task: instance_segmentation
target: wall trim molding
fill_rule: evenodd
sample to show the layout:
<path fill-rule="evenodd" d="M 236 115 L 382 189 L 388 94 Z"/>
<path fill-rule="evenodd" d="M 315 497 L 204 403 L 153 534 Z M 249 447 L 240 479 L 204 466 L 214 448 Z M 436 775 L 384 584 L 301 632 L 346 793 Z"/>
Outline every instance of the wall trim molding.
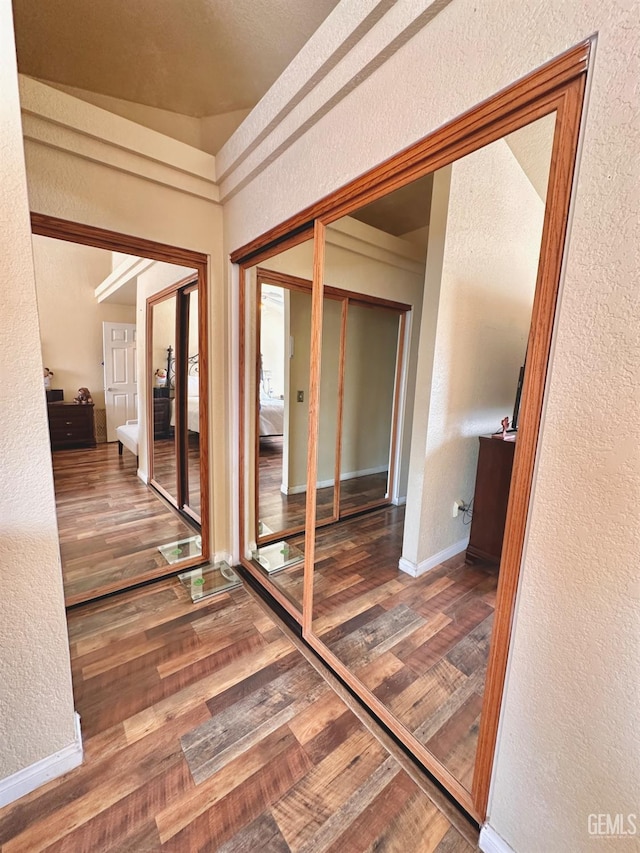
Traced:
<path fill-rule="evenodd" d="M 218 170 L 222 200 L 227 201 L 254 179 L 303 135 L 381 66 L 398 50 L 449 5 L 452 0 L 431 0 L 426 8 L 419 8 L 421 4 L 398 4 L 390 0 L 369 0 L 360 3 L 359 19 L 354 19 L 353 7 L 343 10 L 338 6 L 319 28 L 259 103 L 217 154 Z M 384 17 L 386 26 L 376 26 Z M 306 82 L 301 86 L 296 82 L 300 79 Z"/>
<path fill-rule="evenodd" d="M 81 100 L 33 79 L 20 75 L 20 96 L 24 140 L 81 158 L 216 203 L 220 200 L 216 176 L 215 157 L 198 149 Z"/>
<path fill-rule="evenodd" d="M 68 772 L 82 764 L 83 758 L 83 749 L 80 725 L 80 717 L 76 711 L 75 716 L 75 735 L 74 742 L 55 753 L 28 766 L 0 781 L 0 808 L 5 806 L 19 799 L 44 784 Z"/>
<path fill-rule="evenodd" d="M 346 249 L 351 252 L 404 270 L 423 277 L 425 265 L 425 249 L 402 238 L 395 237 L 350 217 L 345 217 L 333 223 L 327 230 L 325 239 L 327 244 Z"/>
<path fill-rule="evenodd" d="M 122 262 L 95 288 L 94 295 L 98 302 L 102 302 L 135 279 L 141 274 L 151 267 L 156 261 L 150 259 L 131 256 Z"/>
<path fill-rule="evenodd" d="M 481 829 L 479 839 L 479 847 L 482 853 L 516 853 L 507 843 L 489 824 L 485 823 Z"/>
<path fill-rule="evenodd" d="M 418 577 L 433 569 L 446 560 L 465 550 L 469 542 L 469 536 L 466 537 L 426 559 L 416 563 L 402 556 L 399 561 L 399 569 L 413 577 Z"/>

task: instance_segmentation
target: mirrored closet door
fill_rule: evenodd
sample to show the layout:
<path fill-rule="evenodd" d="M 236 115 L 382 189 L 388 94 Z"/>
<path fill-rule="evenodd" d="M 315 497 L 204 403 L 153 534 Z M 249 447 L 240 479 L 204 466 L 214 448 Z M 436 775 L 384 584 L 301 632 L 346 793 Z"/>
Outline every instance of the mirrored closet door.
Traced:
<path fill-rule="evenodd" d="M 245 271 L 244 290 L 244 403 L 248 424 L 245 448 L 250 476 L 245 501 L 247 531 L 252 533 L 246 558 L 267 583 L 278 591 L 299 616 L 302 608 L 302 572 L 308 491 L 307 480 L 312 294 L 312 280 L 282 270 L 302 271 L 310 262 L 311 243 L 295 246 Z M 315 484 L 316 525 L 324 527 L 350 515 L 391 502 L 396 447 L 397 414 L 404 349 L 405 314 L 410 306 L 363 293 L 354 293 L 331 284 L 324 289 L 323 308 L 320 425 L 318 444 L 318 469 Z M 345 270 L 336 269 L 335 274 L 351 282 Z"/>
<path fill-rule="evenodd" d="M 245 430 L 241 490 L 243 565 L 302 626 L 303 638 L 472 816 L 484 819 L 543 398 L 588 50 L 584 46 L 558 61 L 554 74 L 546 67 L 381 166 L 276 229 L 231 257 L 242 264 L 244 363 L 241 420 Z M 284 325 L 289 363 L 301 339 L 308 351 L 284 394 L 290 408 L 300 404 L 306 470 L 293 469 L 305 504 L 305 532 L 288 531 L 287 538 L 262 540 L 266 507 L 260 495 L 257 413 L 261 406 L 259 387 L 269 396 L 270 368 L 263 358 L 265 331 L 260 319 L 270 267 L 290 274 L 289 257 L 305 241 L 306 269 L 297 285 L 304 298 L 304 338 Z M 280 563 L 261 572 L 262 545 L 275 545 Z M 291 490 L 290 453 L 282 467 L 281 495 Z M 277 296 L 293 316 L 292 293 Z M 488 526 L 500 531 L 488 545 Z"/>
<path fill-rule="evenodd" d="M 148 299 L 148 347 L 149 351 L 148 392 L 149 414 L 150 483 L 179 510 L 199 525 L 202 520 L 202 465 L 204 445 L 201 440 L 203 421 L 203 407 L 201 403 L 201 390 L 203 383 L 200 335 L 199 291 L 197 282 L 192 279 L 181 282 Z"/>

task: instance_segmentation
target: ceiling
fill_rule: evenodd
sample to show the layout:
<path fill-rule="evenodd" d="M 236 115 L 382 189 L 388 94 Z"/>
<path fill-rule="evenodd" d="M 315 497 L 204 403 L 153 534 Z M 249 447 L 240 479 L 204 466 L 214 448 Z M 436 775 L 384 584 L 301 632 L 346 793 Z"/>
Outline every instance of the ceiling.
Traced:
<path fill-rule="evenodd" d="M 432 192 L 433 186 L 433 174 L 430 173 L 355 211 L 351 217 L 395 236 L 401 236 L 425 227 L 429 225 Z"/>
<path fill-rule="evenodd" d="M 251 108 L 257 103 L 340 0 L 165 0 L 13 0 L 19 72 L 28 76 L 198 118 Z"/>

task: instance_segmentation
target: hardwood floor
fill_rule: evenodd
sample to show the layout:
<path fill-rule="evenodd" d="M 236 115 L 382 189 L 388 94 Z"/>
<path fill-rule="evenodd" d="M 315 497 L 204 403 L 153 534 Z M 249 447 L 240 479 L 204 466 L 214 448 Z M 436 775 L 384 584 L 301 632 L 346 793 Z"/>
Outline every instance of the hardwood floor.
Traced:
<path fill-rule="evenodd" d="M 196 535 L 196 531 L 185 522 L 136 477 L 136 458 L 126 450 L 119 457 L 117 444 L 100 444 L 91 449 L 56 451 L 52 454 L 65 600 L 70 605 L 177 570 L 170 566 L 158 550 L 158 546 Z"/>
<path fill-rule="evenodd" d="M 259 473 L 259 513 L 261 522 L 274 532 L 305 527 L 306 493 L 286 495 L 281 492 L 283 439 L 278 436 L 271 436 L 260 440 Z M 387 472 L 342 481 L 340 485 L 340 515 L 354 512 L 371 503 L 384 500 L 387 487 Z M 319 522 L 333 517 L 334 488 L 331 486 L 317 490 L 317 509 L 316 516 Z"/>
<path fill-rule="evenodd" d="M 463 552 L 417 579 L 397 569 L 402 547 L 404 508 L 389 507 L 317 530 L 314 582 L 313 631 L 355 676 L 432 752 L 467 789 L 471 787 L 498 578 L 497 568 L 487 564 L 465 565 Z M 303 567 L 299 564 L 272 576 L 272 582 L 295 602 L 302 601 Z M 287 540 L 304 550 L 303 537 Z"/>
<path fill-rule="evenodd" d="M 272 853 L 390 851 L 467 853 L 475 849 L 477 835 L 402 754 L 393 755 L 311 665 L 252 595 L 242 587 L 192 606 L 179 582 L 172 579 L 80 607 L 69 614 L 69 633 L 76 706 L 82 717 L 85 764 L 0 811 L 0 841 L 3 853 L 49 851 L 79 853 L 175 851 L 182 853 L 208 851 Z"/>

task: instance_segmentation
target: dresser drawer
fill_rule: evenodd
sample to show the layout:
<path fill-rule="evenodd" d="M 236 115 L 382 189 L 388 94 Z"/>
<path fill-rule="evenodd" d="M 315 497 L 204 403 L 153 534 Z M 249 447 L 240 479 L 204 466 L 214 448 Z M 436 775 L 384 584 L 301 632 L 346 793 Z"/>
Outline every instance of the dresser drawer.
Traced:
<path fill-rule="evenodd" d="M 50 436 L 53 449 L 60 449 L 64 447 L 91 446 L 95 445 L 94 417 L 92 405 L 60 404 L 53 403 L 48 406 Z"/>

